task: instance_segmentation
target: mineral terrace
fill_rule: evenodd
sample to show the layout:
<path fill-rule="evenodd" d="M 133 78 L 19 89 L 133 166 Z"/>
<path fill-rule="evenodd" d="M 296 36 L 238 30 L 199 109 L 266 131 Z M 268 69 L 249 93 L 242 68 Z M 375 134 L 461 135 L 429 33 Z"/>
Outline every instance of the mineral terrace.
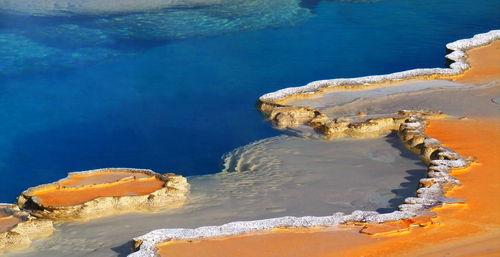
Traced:
<path fill-rule="evenodd" d="M 57 182 L 30 188 L 22 193 L 18 198 L 18 205 L 28 210 L 35 216 L 60 221 L 81 221 L 126 212 L 149 212 L 167 208 L 177 208 L 182 206 L 189 190 L 189 185 L 184 177 L 173 174 L 167 174 L 161 175 L 150 170 L 118 168 L 110 168 L 70 173 L 68 177 Z"/>

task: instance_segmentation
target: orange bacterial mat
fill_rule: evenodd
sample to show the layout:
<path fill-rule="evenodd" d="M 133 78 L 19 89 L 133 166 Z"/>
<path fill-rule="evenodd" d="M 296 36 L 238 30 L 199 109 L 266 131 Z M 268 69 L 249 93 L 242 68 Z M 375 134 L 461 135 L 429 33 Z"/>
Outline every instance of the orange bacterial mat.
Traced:
<path fill-rule="evenodd" d="M 120 172 L 114 173 L 93 173 L 89 174 L 72 176 L 67 180 L 60 182 L 61 187 L 57 188 L 41 190 L 34 193 L 33 196 L 36 196 L 43 205 L 48 206 L 69 206 L 83 203 L 99 197 L 116 196 L 146 195 L 160 189 L 164 186 L 165 182 L 153 176 L 143 174 Z"/>

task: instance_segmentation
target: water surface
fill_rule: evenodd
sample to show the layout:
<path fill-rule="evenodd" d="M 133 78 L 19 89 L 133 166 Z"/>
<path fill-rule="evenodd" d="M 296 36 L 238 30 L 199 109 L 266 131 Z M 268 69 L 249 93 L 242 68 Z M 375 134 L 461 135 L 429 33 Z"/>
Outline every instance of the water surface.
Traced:
<path fill-rule="evenodd" d="M 500 23 L 500 2 L 489 0 L 468 1 L 462 0 L 389 0 L 370 3 L 355 3 L 328 1 L 266 1 L 265 5 L 257 1 L 243 2 L 206 7 L 167 9 L 145 13 L 141 12 L 107 15 L 44 17 L 31 17 L 24 14 L 1 14 L 0 19 L 0 147 L 0 171 L 4 178 L 0 182 L 0 202 L 10 202 L 27 187 L 50 182 L 65 176 L 67 172 L 104 167 L 125 167 L 148 168 L 161 172 L 174 172 L 186 175 L 208 174 L 220 171 L 221 155 L 255 140 L 277 135 L 253 107 L 259 95 L 285 87 L 302 85 L 313 80 L 385 73 L 420 67 L 444 67 L 445 43 L 497 28 Z"/>

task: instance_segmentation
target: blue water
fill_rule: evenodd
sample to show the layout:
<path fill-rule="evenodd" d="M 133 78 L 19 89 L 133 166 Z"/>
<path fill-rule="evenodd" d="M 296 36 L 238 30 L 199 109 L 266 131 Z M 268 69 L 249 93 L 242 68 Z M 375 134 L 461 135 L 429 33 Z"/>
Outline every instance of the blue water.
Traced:
<path fill-rule="evenodd" d="M 286 10 L 266 10 L 266 15 L 252 13 L 252 9 L 237 10 L 232 18 L 230 9 L 224 11 L 225 19 L 211 8 L 208 17 L 218 17 L 203 26 L 195 26 L 199 9 L 172 10 L 177 17 L 194 17 L 172 25 L 157 27 L 158 17 L 151 18 L 153 26 L 142 30 L 116 16 L 90 17 L 33 17 L 9 14 L 0 15 L 0 173 L 0 202 L 12 202 L 19 193 L 28 187 L 66 177 L 66 172 L 105 167 L 126 167 L 149 168 L 159 172 L 174 172 L 186 175 L 215 173 L 220 170 L 220 158 L 224 153 L 249 142 L 279 134 L 255 111 L 254 104 L 260 95 L 285 87 L 302 85 L 313 80 L 387 73 L 421 67 L 444 67 L 445 43 L 500 27 L 500 1 L 488 0 L 387 0 L 370 3 L 352 3 L 328 1 L 307 1 Z M 123 32 L 124 27 L 133 29 Z"/>

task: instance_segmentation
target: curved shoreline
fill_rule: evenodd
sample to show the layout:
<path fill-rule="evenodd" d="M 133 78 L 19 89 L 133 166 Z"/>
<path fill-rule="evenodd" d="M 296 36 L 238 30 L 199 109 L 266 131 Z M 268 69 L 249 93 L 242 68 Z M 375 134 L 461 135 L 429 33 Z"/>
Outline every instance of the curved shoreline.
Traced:
<path fill-rule="evenodd" d="M 349 223 L 381 223 L 402 220 L 409 220 L 418 216 L 429 217 L 433 215 L 430 209 L 450 203 L 464 203 L 462 200 L 446 198 L 445 193 L 461 183 L 449 174 L 452 170 L 467 167 L 471 161 L 442 146 L 439 141 L 424 134 L 424 130 L 427 124 L 426 117 L 440 117 L 441 113 L 436 113 L 421 111 L 401 111 L 402 117 L 393 117 L 389 126 L 383 125 L 393 130 L 395 126 L 399 127 L 399 135 L 405 146 L 420 156 L 425 163 L 430 164 L 427 171 L 427 178 L 422 179 L 416 197 L 405 198 L 405 204 L 399 206 L 400 210 L 385 214 L 381 214 L 376 212 L 356 211 L 351 214 L 336 213 L 332 216 L 316 217 L 311 216 L 301 217 L 284 217 L 252 221 L 234 222 L 218 226 L 201 227 L 194 229 L 159 229 L 134 239 L 138 251 L 129 255 L 133 257 L 152 256 L 157 256 L 156 249 L 157 244 L 174 240 L 185 240 L 236 235 L 262 231 L 285 227 L 309 228 L 314 227 L 326 227 Z M 287 122 L 294 126 L 307 123 L 317 129 L 315 122 L 324 123 L 329 122 L 327 116 L 312 108 L 301 106 L 287 106 L 282 104 L 293 97 L 302 96 L 309 97 L 325 91 L 329 88 L 350 87 L 358 89 L 363 86 L 371 86 L 375 84 L 397 82 L 404 80 L 421 79 L 451 78 L 462 74 L 470 67 L 466 60 L 466 51 L 475 48 L 489 44 L 500 38 L 500 30 L 495 30 L 482 34 L 477 34 L 473 38 L 459 40 L 446 45 L 452 52 L 445 57 L 454 61 L 449 68 L 417 69 L 384 75 L 347 79 L 324 80 L 312 82 L 303 87 L 287 88 L 261 96 L 257 107 L 272 120 L 281 113 L 272 113 L 277 109 L 285 109 L 288 113 L 287 120 L 282 127 L 287 127 Z M 357 128 L 362 133 L 367 132 L 366 125 L 371 127 L 367 130 L 379 131 L 381 119 L 367 121 Z M 346 129 L 353 124 L 344 124 Z M 297 108 L 302 109 L 291 115 Z M 381 123 L 387 123 L 386 117 Z"/>
<path fill-rule="evenodd" d="M 466 51 L 475 48 L 489 44 L 496 40 L 500 39 L 500 30 L 492 30 L 488 32 L 475 35 L 471 38 L 459 40 L 446 44 L 446 48 L 451 52 L 444 57 L 453 62 L 446 68 L 431 68 L 415 69 L 383 75 L 377 75 L 354 78 L 344 78 L 325 80 L 320 80 L 311 82 L 304 86 L 284 88 L 277 91 L 265 94 L 259 98 L 259 102 L 266 104 L 282 104 L 294 97 L 310 97 L 314 95 L 323 93 L 323 91 L 330 88 L 355 87 L 360 90 L 360 87 L 382 83 L 401 82 L 402 80 L 417 79 L 448 79 L 455 76 L 462 75 L 470 66 L 466 59 Z"/>

